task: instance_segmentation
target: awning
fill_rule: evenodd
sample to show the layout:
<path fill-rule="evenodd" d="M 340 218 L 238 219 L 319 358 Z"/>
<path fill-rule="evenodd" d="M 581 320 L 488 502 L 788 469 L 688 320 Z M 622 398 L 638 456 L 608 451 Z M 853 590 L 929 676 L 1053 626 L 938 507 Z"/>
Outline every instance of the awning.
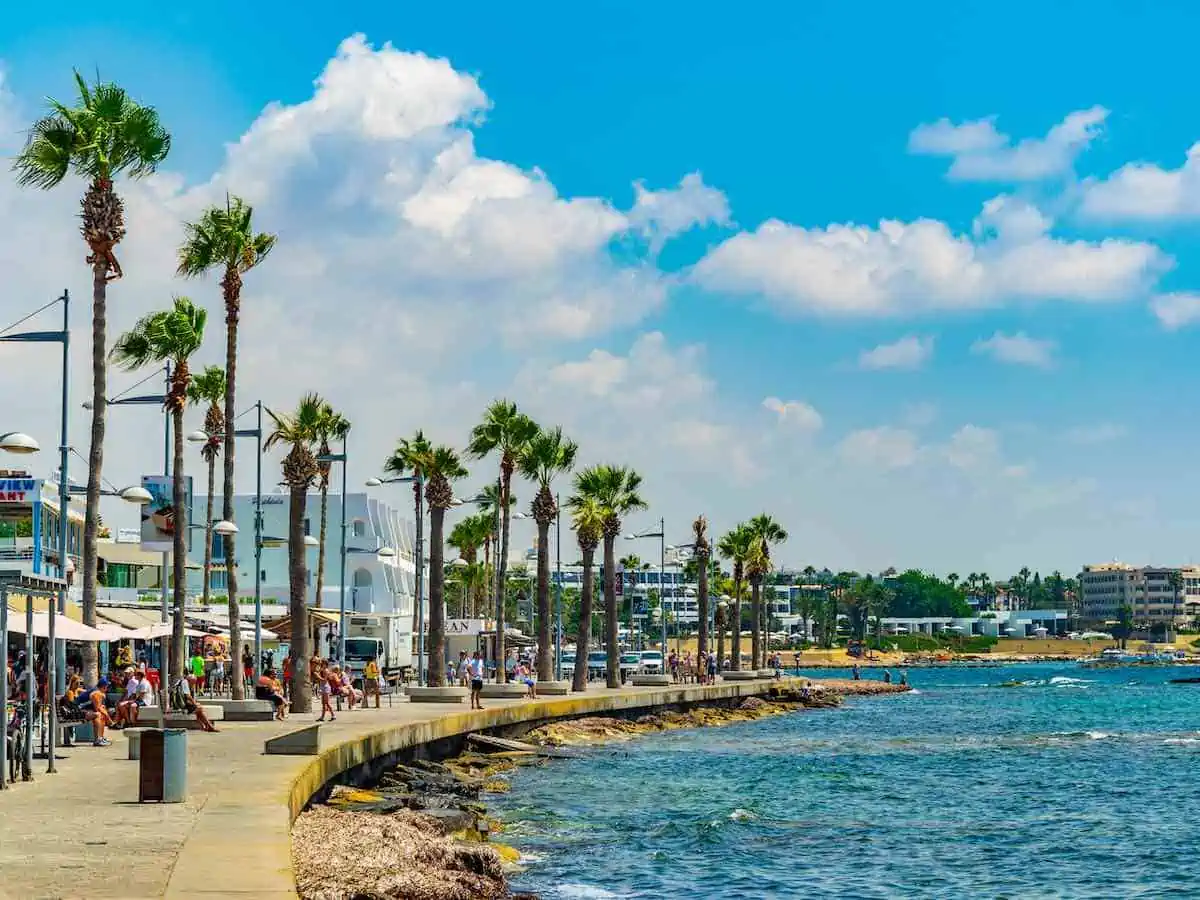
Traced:
<path fill-rule="evenodd" d="M 127 638 L 131 636 L 127 630 L 114 626 L 93 628 L 61 615 L 55 615 L 56 638 L 73 641 L 113 641 Z M 49 615 L 45 613 L 33 613 L 33 636 L 45 638 L 49 636 Z M 8 627 L 9 632 L 26 634 L 26 618 L 24 614 L 14 614 L 10 612 Z"/>
<path fill-rule="evenodd" d="M 337 624 L 340 620 L 339 614 L 325 610 L 311 608 L 308 612 L 310 629 L 329 624 Z M 275 619 L 264 623 L 276 636 L 282 639 L 289 639 L 292 631 L 292 616 L 287 616 L 280 619 Z"/>

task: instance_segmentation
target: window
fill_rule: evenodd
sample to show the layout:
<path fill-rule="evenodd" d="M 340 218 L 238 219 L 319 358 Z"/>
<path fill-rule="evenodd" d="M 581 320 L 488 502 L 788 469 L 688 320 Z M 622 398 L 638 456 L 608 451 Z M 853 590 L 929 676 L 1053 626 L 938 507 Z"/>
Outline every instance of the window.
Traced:
<path fill-rule="evenodd" d="M 366 535 L 366 524 L 364 520 L 360 519 L 355 519 L 352 524 L 351 532 L 354 537 L 362 537 Z"/>
<path fill-rule="evenodd" d="M 311 520 L 308 516 L 304 520 L 304 534 L 307 536 L 311 534 Z"/>

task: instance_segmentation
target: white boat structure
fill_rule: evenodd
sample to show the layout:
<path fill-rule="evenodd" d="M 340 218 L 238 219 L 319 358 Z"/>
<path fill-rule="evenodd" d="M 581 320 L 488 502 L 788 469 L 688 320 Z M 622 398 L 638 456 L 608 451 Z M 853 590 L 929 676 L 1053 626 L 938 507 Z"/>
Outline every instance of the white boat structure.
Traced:
<path fill-rule="evenodd" d="M 1086 668 L 1158 665 L 1173 665 L 1182 658 L 1182 654 L 1174 651 L 1159 651 L 1137 652 L 1111 648 L 1103 651 L 1097 656 L 1085 658 L 1079 661 L 1079 665 Z"/>

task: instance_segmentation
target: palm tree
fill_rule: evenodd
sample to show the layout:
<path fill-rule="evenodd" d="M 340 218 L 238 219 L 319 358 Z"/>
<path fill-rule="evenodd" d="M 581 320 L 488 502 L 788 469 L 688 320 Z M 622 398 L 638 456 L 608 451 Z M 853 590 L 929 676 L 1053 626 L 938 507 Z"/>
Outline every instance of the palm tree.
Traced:
<path fill-rule="evenodd" d="M 448 446 L 435 446 L 426 451 L 420 463 L 421 470 L 427 480 L 426 493 L 430 511 L 430 562 L 429 657 L 428 682 L 431 687 L 445 687 L 446 658 L 445 653 L 444 554 L 444 515 L 454 500 L 451 482 L 468 474 L 457 452 Z"/>
<path fill-rule="evenodd" d="M 478 550 L 492 535 L 492 517 L 485 513 L 478 513 L 461 519 L 451 530 L 446 542 L 450 546 L 458 550 L 460 556 L 467 564 L 462 573 L 465 583 L 471 591 L 471 609 L 473 615 L 481 605 L 481 599 L 478 595 L 483 585 L 481 577 L 487 567 L 478 565 Z M 468 616 L 464 603 L 463 617 Z"/>
<path fill-rule="evenodd" d="M 768 514 L 761 513 L 750 520 L 747 524 L 755 538 L 757 545 L 755 552 L 755 564 L 750 573 L 752 592 L 752 608 L 754 613 L 755 629 L 752 640 L 752 668 L 760 668 L 765 666 L 765 659 L 770 644 L 766 635 L 770 622 L 770 615 L 763 616 L 765 608 L 761 595 L 761 588 L 765 574 L 771 570 L 772 565 L 770 553 L 770 545 L 781 543 L 789 538 L 786 530 Z M 765 634 L 760 645 L 759 634 L 760 627 Z"/>
<path fill-rule="evenodd" d="M 93 398 L 83 545 L 83 621 L 90 626 L 96 625 L 97 541 L 100 525 L 99 511 L 106 418 L 106 311 L 108 282 L 124 274 L 113 252 L 126 234 L 123 203 L 114 190 L 113 179 L 122 173 L 135 180 L 153 173 L 169 152 L 171 141 L 154 108 L 139 105 L 117 84 L 98 81 L 90 87 L 76 71 L 77 105 L 70 107 L 51 99 L 49 113 L 33 124 L 26 143 L 13 165 L 19 184 L 48 190 L 57 186 L 71 173 L 89 183 L 81 203 L 81 234 L 90 251 L 86 261 L 92 267 L 93 289 L 92 353 Z M 96 643 L 86 643 L 83 656 L 84 679 L 90 685 L 98 675 Z"/>
<path fill-rule="evenodd" d="M 601 538 L 606 517 L 605 509 L 594 496 L 575 493 L 568 501 L 568 506 L 572 511 L 572 521 L 582 556 L 582 578 L 573 683 L 573 690 L 582 692 L 586 689 L 588 670 L 588 657 L 594 601 L 594 557 L 596 548 Z"/>
<path fill-rule="evenodd" d="M 1167 582 L 1173 593 L 1173 601 L 1171 623 L 1169 628 L 1164 630 L 1164 641 L 1169 640 L 1169 631 L 1175 627 L 1175 623 L 1178 613 L 1181 592 L 1183 585 L 1183 578 L 1180 570 L 1173 570 L 1168 573 Z"/>
<path fill-rule="evenodd" d="M 577 473 L 575 479 L 575 492 L 580 498 L 593 500 L 604 512 L 602 531 L 604 544 L 603 559 L 607 669 L 607 687 L 614 688 L 620 687 L 619 660 L 618 619 L 615 588 L 615 539 L 620 534 L 622 516 L 647 507 L 639 492 L 642 480 L 639 474 L 627 467 L 610 465 L 596 465 Z"/>
<path fill-rule="evenodd" d="M 186 297 L 175 297 L 172 309 L 151 314 L 138 321 L 132 329 L 119 337 L 112 350 L 112 360 L 127 370 L 137 369 L 149 363 L 171 362 L 173 366 L 171 382 L 165 403 L 173 421 L 173 535 L 173 617 L 170 671 L 179 677 L 183 674 L 186 658 L 185 618 L 188 520 L 185 489 L 183 413 L 186 406 L 191 378 L 189 359 L 202 345 L 207 313 Z"/>
<path fill-rule="evenodd" d="M 420 429 L 410 438 L 401 438 L 391 456 L 384 462 L 384 472 L 390 475 L 401 476 L 411 475 L 414 500 L 414 523 L 419 536 L 423 526 L 424 480 L 422 465 L 433 447 Z M 414 561 L 415 571 L 420 572 L 424 566 L 424 560 L 419 557 L 414 548 Z M 416 631 L 420 623 L 413 621 L 413 632 L 418 634 L 418 639 L 423 641 L 423 636 Z M 423 598 L 418 597 L 414 612 L 414 620 Z"/>
<path fill-rule="evenodd" d="M 496 607 L 497 659 L 497 681 L 501 683 L 505 680 L 504 609 L 503 589 L 509 552 L 509 542 L 511 481 L 520 452 L 538 431 L 538 427 L 532 419 L 518 411 L 515 403 L 502 399 L 493 402 L 485 412 L 483 421 L 473 428 L 467 450 L 468 455 L 474 459 L 481 459 L 497 449 L 500 454 L 499 504 L 501 523 L 497 559 L 498 570 Z"/>
<path fill-rule="evenodd" d="M 327 509 L 327 500 L 332 463 L 327 459 L 318 459 L 318 482 L 320 493 L 320 514 L 318 560 L 315 594 L 317 606 L 323 606 L 323 593 L 326 559 Z M 327 404 L 322 410 L 317 430 L 319 442 L 318 457 L 329 457 L 332 451 L 330 445 L 331 440 L 342 442 L 344 452 L 346 439 L 351 426 L 350 421 Z M 345 503 L 344 495 L 340 502 Z"/>
<path fill-rule="evenodd" d="M 215 465 L 224 437 L 224 418 L 221 403 L 225 395 L 226 387 L 224 369 L 218 366 L 208 366 L 199 374 L 194 377 L 188 389 L 188 401 L 193 405 L 209 404 L 205 413 L 204 431 L 206 438 L 201 454 L 207 465 L 207 491 L 205 529 L 205 549 L 202 591 L 202 604 L 207 607 L 210 602 L 210 587 L 212 560 L 212 530 L 214 521 Z"/>
<path fill-rule="evenodd" d="M 325 401 L 315 394 L 308 394 L 302 398 L 294 413 L 279 414 L 267 409 L 275 428 L 264 443 L 268 449 L 277 444 L 287 444 L 290 449 L 282 464 L 283 478 L 289 489 L 289 520 L 288 539 L 289 561 L 289 610 L 291 622 L 291 641 L 290 650 L 292 681 L 290 696 L 293 712 L 307 712 L 311 710 L 312 695 L 308 683 L 308 662 L 310 654 L 310 638 L 307 599 L 307 560 L 304 525 L 308 490 L 318 476 L 318 466 L 313 450 Z"/>
<path fill-rule="evenodd" d="M 629 607 L 628 627 L 632 636 L 634 610 L 634 599 L 638 582 L 638 573 L 642 571 L 648 571 L 650 567 L 648 563 L 644 563 L 637 554 L 629 554 L 618 561 L 618 565 L 625 574 L 628 585 L 627 596 Z"/>
<path fill-rule="evenodd" d="M 740 523 L 724 535 L 717 544 L 717 551 L 725 558 L 731 562 L 733 569 L 733 587 L 731 619 L 732 624 L 731 647 L 731 670 L 740 672 L 741 666 L 740 641 L 741 621 L 741 595 L 746 563 L 751 556 L 753 547 L 753 536 L 746 523 Z"/>
<path fill-rule="evenodd" d="M 521 449 L 517 460 L 520 473 L 538 485 L 531 509 L 538 530 L 536 598 L 538 619 L 537 626 L 538 643 L 537 678 L 541 681 L 552 681 L 554 676 L 550 594 L 549 528 L 558 514 L 556 498 L 552 490 L 553 480 L 557 475 L 567 473 L 573 468 L 578 451 L 578 444 L 563 435 L 561 426 L 550 430 L 540 429 Z"/>
<path fill-rule="evenodd" d="M 486 515 L 492 524 L 484 544 L 484 568 L 491 585 L 495 585 L 494 569 L 491 560 L 491 552 L 493 547 L 498 545 L 499 531 L 500 487 L 495 483 L 489 482 L 480 493 L 477 505 L 481 515 Z M 507 504 L 509 508 L 515 506 L 518 497 L 510 493 Z"/>
<path fill-rule="evenodd" d="M 693 558 L 697 563 L 698 589 L 698 656 L 707 654 L 708 639 L 709 565 L 711 549 L 707 536 L 707 519 L 701 514 L 693 521 Z"/>
<path fill-rule="evenodd" d="M 185 239 L 177 252 L 178 261 L 177 274 L 184 277 L 198 277 L 213 270 L 222 271 L 221 284 L 225 308 L 226 336 L 225 454 L 224 458 L 222 519 L 233 522 L 234 518 L 235 429 L 238 334 L 243 276 L 266 258 L 276 244 L 276 235 L 255 232 L 252 224 L 253 208 L 238 197 L 227 196 L 225 206 L 213 206 L 204 211 L 197 222 L 185 224 Z M 241 639 L 234 534 L 223 537 L 223 549 L 226 562 L 231 656 L 235 661 L 241 658 Z M 244 696 L 241 679 L 233 679 L 233 698 L 240 699 Z"/>

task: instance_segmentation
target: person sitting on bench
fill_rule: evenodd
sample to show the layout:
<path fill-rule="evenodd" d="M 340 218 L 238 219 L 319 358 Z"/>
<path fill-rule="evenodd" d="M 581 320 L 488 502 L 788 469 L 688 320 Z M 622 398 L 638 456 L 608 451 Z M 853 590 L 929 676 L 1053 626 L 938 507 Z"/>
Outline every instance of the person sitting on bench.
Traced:
<path fill-rule="evenodd" d="M 267 669 L 260 677 L 255 688 L 255 697 L 259 700 L 268 700 L 273 703 L 275 718 L 282 721 L 286 716 L 285 707 L 285 700 L 281 687 L 275 678 L 275 673 L 273 669 Z"/>
<path fill-rule="evenodd" d="M 170 700 L 172 709 L 193 713 L 196 719 L 200 723 L 202 730 L 214 733 L 218 731 L 199 704 L 197 704 L 191 693 L 186 676 L 179 676 L 170 690 Z"/>

